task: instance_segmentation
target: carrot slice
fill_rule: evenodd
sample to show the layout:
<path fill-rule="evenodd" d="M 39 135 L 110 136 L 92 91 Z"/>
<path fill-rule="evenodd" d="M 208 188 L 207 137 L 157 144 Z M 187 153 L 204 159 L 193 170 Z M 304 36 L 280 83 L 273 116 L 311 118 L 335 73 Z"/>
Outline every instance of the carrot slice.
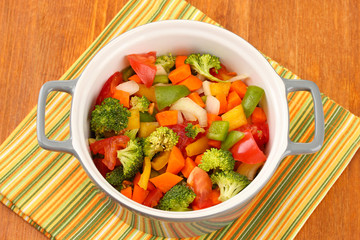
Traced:
<path fill-rule="evenodd" d="M 183 178 L 177 175 L 173 174 L 169 172 L 166 172 L 162 174 L 150 179 L 151 182 L 164 193 L 165 193 L 182 180 Z"/>
<path fill-rule="evenodd" d="M 130 185 L 129 187 L 122 189 L 120 192 L 124 195 L 130 199 L 132 199 L 132 188 Z"/>
<path fill-rule="evenodd" d="M 133 81 L 139 84 L 142 84 L 142 82 L 138 75 L 135 74 L 135 75 L 130 76 L 128 79 Z"/>
<path fill-rule="evenodd" d="M 178 111 L 176 110 L 168 110 L 170 111 L 165 111 L 157 113 L 155 116 L 155 117 L 160 125 L 160 126 L 164 126 L 173 125 L 177 124 L 178 118 Z"/>
<path fill-rule="evenodd" d="M 191 71 L 190 66 L 191 65 L 185 64 L 181 66 L 177 68 L 176 68 L 172 71 L 169 73 L 168 78 L 171 80 L 172 84 L 176 84 L 184 80 L 191 75 Z"/>
<path fill-rule="evenodd" d="M 209 127 L 213 121 L 221 121 L 222 119 L 221 117 L 215 114 L 207 113 L 207 117 L 208 125 Z"/>
<path fill-rule="evenodd" d="M 192 92 L 192 93 L 188 95 L 188 97 L 201 107 L 204 108 L 205 106 L 205 104 L 198 93 L 199 92 Z"/>
<path fill-rule="evenodd" d="M 219 189 L 213 189 L 211 193 L 211 198 L 214 206 L 215 205 L 221 203 L 221 201 L 219 199 L 220 193 Z"/>
<path fill-rule="evenodd" d="M 234 91 L 238 94 L 241 99 L 244 97 L 247 89 L 247 86 L 243 81 L 239 80 L 237 81 L 235 81 L 231 83 L 230 90 Z"/>
<path fill-rule="evenodd" d="M 218 93 L 220 94 L 216 95 L 216 98 L 219 100 L 220 104 L 219 114 L 225 113 L 227 110 L 227 102 L 226 95 L 223 93 Z"/>
<path fill-rule="evenodd" d="M 166 172 L 169 172 L 174 174 L 178 174 L 185 165 L 185 160 L 180 150 L 180 149 L 175 146 L 174 146 L 171 151 L 170 154 L 168 161 Z"/>
<path fill-rule="evenodd" d="M 185 160 L 185 164 L 183 168 L 182 167 L 181 171 L 185 178 L 188 178 L 191 172 L 196 166 L 195 162 L 190 158 L 188 156 Z"/>
<path fill-rule="evenodd" d="M 213 140 L 209 139 L 208 142 L 208 144 L 212 147 L 218 148 L 218 150 L 221 146 L 221 141 Z"/>
<path fill-rule="evenodd" d="M 126 107 L 129 108 L 130 104 L 129 106 L 130 100 L 130 96 L 129 92 L 124 91 L 116 89 L 112 96 L 114 98 L 119 100 L 121 104 L 122 104 Z"/>
<path fill-rule="evenodd" d="M 256 107 L 253 112 L 251 116 L 251 119 L 253 123 L 265 123 L 267 119 L 266 115 L 263 109 L 259 107 Z"/>
<path fill-rule="evenodd" d="M 141 204 L 143 203 L 149 193 L 149 191 L 145 190 L 138 185 L 139 184 L 134 184 L 134 187 L 132 199 L 133 200 Z"/>
<path fill-rule="evenodd" d="M 187 87 L 190 91 L 194 91 L 197 90 L 201 88 L 203 82 L 200 79 L 193 75 L 191 75 L 184 80 L 177 84 L 179 85 L 183 85 Z"/>
<path fill-rule="evenodd" d="M 227 111 L 228 111 L 241 104 L 242 100 L 241 99 L 237 93 L 236 91 L 231 91 L 228 96 L 227 99 L 227 103 L 228 103 L 227 107 Z"/>
<path fill-rule="evenodd" d="M 186 63 L 184 63 L 187 57 L 188 56 L 176 56 L 175 63 L 175 67 L 177 68 L 185 64 Z"/>
<path fill-rule="evenodd" d="M 195 159 L 195 164 L 198 165 L 201 163 L 202 159 L 202 156 L 205 154 L 199 154 L 201 155 L 197 155 Z"/>

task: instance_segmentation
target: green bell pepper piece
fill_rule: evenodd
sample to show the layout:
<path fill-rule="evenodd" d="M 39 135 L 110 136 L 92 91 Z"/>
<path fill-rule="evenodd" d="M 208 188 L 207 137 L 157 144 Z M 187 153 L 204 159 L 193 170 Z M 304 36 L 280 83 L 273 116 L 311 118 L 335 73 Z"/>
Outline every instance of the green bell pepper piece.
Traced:
<path fill-rule="evenodd" d="M 213 121 L 210 126 L 209 129 L 207 136 L 210 139 L 220 141 L 224 141 L 226 138 L 228 133 L 229 127 L 229 122 L 227 121 Z"/>
<path fill-rule="evenodd" d="M 154 116 L 147 112 L 139 112 L 140 116 L 140 122 L 155 122 L 157 121 L 155 117 L 156 116 Z"/>
<path fill-rule="evenodd" d="M 159 83 L 163 83 L 165 84 L 169 83 L 169 80 L 167 75 L 155 75 L 155 76 L 154 80 L 153 85 Z"/>
<path fill-rule="evenodd" d="M 221 149 L 224 150 L 228 150 L 233 146 L 240 140 L 244 137 L 244 133 L 239 131 L 233 131 L 229 132 L 226 138 L 221 144 Z"/>
<path fill-rule="evenodd" d="M 247 119 L 250 115 L 251 115 L 255 108 L 257 106 L 261 99 L 264 94 L 264 90 L 261 88 L 260 87 L 251 85 L 252 86 L 248 86 L 247 90 L 243 99 L 241 103 L 245 114 Z"/>
<path fill-rule="evenodd" d="M 135 72 L 131 67 L 131 66 L 128 67 L 122 70 L 122 75 L 123 81 L 128 81 L 128 78 L 135 74 Z"/>
<path fill-rule="evenodd" d="M 158 109 L 161 110 L 166 107 L 169 106 L 181 98 L 186 96 L 190 94 L 191 93 L 189 89 L 186 86 L 182 85 L 174 85 L 170 86 L 155 86 L 155 94 L 157 105 L 158 105 Z"/>

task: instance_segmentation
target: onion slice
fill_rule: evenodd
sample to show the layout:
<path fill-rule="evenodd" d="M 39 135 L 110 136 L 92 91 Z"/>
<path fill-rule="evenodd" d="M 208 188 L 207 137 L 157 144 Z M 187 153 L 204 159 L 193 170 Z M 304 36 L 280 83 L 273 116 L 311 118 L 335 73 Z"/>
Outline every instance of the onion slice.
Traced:
<path fill-rule="evenodd" d="M 139 91 L 139 86 L 136 82 L 132 81 L 126 81 L 128 82 L 124 82 L 120 84 L 115 88 L 118 90 L 119 90 L 127 92 L 131 95 L 132 95 Z"/>
<path fill-rule="evenodd" d="M 207 96 L 211 95 L 211 91 L 210 86 L 211 82 L 209 81 L 204 81 L 202 86 L 203 88 L 204 94 Z"/>
<path fill-rule="evenodd" d="M 206 110 L 202 108 L 188 97 L 185 97 L 181 98 L 177 101 L 171 106 L 170 110 L 176 110 L 184 112 L 190 113 L 196 117 L 199 122 L 199 125 L 202 127 L 206 127 L 207 125 L 207 114 Z"/>
<path fill-rule="evenodd" d="M 220 101 L 215 97 L 211 95 L 208 95 L 206 99 L 206 104 L 205 108 L 207 112 L 213 114 L 217 115 L 219 114 L 220 106 Z"/>
<path fill-rule="evenodd" d="M 238 75 L 231 78 L 226 81 L 228 82 L 232 82 L 240 80 L 244 80 L 248 78 L 249 76 L 245 74 L 240 74 L 242 75 Z"/>

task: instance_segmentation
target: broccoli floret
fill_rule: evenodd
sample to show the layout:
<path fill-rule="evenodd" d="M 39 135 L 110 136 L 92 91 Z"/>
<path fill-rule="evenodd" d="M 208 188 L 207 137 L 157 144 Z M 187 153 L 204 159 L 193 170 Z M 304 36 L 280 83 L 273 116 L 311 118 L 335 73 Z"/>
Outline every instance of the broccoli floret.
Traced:
<path fill-rule="evenodd" d="M 185 61 L 186 64 L 190 64 L 193 70 L 194 70 L 201 75 L 212 81 L 221 82 L 225 82 L 222 80 L 217 78 L 210 74 L 210 68 L 214 68 L 217 73 L 217 70 L 221 68 L 219 58 L 210 54 L 204 54 L 202 55 L 198 53 L 197 54 L 193 54 L 189 55 Z"/>
<path fill-rule="evenodd" d="M 201 133 L 205 132 L 205 130 L 197 125 L 194 125 L 190 123 L 188 123 L 188 124 L 185 128 L 185 135 L 190 138 L 195 139 L 196 136 L 200 133 Z"/>
<path fill-rule="evenodd" d="M 124 133 L 124 135 L 129 137 L 129 138 L 133 140 L 136 139 L 136 136 L 139 130 L 140 129 L 129 129 L 131 130 L 126 130 Z"/>
<path fill-rule="evenodd" d="M 220 192 L 219 200 L 223 202 L 231 198 L 237 194 L 245 188 L 250 182 L 247 177 L 236 172 L 232 171 L 225 171 L 221 172 L 217 172 L 211 175 L 211 177 L 212 183 L 218 185 Z"/>
<path fill-rule="evenodd" d="M 123 167 L 123 172 L 126 179 L 132 178 L 140 169 L 143 163 L 143 152 L 141 143 L 137 140 L 130 140 L 128 143 L 126 148 L 117 151 L 117 156 L 121 163 Z"/>
<path fill-rule="evenodd" d="M 95 132 L 96 138 L 102 138 L 107 134 L 112 132 L 117 136 L 120 132 L 120 131 L 126 128 L 128 124 L 128 118 L 130 115 L 130 111 L 122 105 L 120 104 L 119 100 L 110 97 L 103 100 L 102 105 L 96 105 L 94 109 L 91 114 L 91 130 Z"/>
<path fill-rule="evenodd" d="M 144 96 L 141 97 L 141 98 L 137 96 L 132 96 L 130 100 L 130 103 L 132 107 L 132 109 L 137 109 L 141 112 L 145 112 L 149 110 L 150 101 Z"/>
<path fill-rule="evenodd" d="M 211 149 L 206 150 L 202 158 L 201 164 L 197 165 L 202 169 L 206 171 L 215 170 L 215 171 L 220 170 L 224 171 L 229 170 L 233 170 L 235 165 L 235 161 L 230 151 L 215 148 L 211 148 Z"/>
<path fill-rule="evenodd" d="M 160 200 L 158 205 L 155 207 L 162 210 L 171 211 L 186 211 L 190 210 L 188 208 L 189 204 L 193 202 L 196 196 L 196 194 L 190 188 L 185 185 L 176 185 L 173 187 L 167 192 L 165 194 Z"/>
<path fill-rule="evenodd" d="M 173 130 L 167 127 L 159 127 L 147 137 L 144 141 L 144 155 L 150 158 L 152 158 L 156 153 L 164 151 L 169 151 L 177 144 L 179 137 Z"/>
<path fill-rule="evenodd" d="M 126 177 L 124 174 L 123 170 L 123 166 L 121 165 L 120 165 L 110 172 L 106 174 L 106 179 L 111 185 L 116 186 L 121 186 L 123 181 L 127 178 Z"/>
<path fill-rule="evenodd" d="M 159 56 L 156 58 L 155 64 L 157 65 L 161 65 L 167 73 L 169 73 L 171 68 L 173 68 L 175 64 L 175 57 L 170 53 L 169 55 L 165 55 Z"/>

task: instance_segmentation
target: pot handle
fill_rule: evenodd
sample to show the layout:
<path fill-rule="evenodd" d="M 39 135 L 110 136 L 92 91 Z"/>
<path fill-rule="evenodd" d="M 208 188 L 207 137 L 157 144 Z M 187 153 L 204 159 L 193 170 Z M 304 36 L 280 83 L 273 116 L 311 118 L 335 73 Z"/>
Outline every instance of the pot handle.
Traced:
<path fill-rule="evenodd" d="M 309 143 L 299 143 L 291 141 L 288 137 L 288 145 L 283 155 L 283 157 L 290 155 L 313 153 L 317 152 L 321 147 L 323 143 L 324 139 L 324 115 L 322 101 L 320 92 L 318 86 L 314 82 L 306 80 L 296 80 L 292 79 L 292 80 L 282 78 L 285 85 L 287 95 L 289 92 L 300 91 L 308 91 L 312 94 L 314 110 L 315 128 L 315 133 L 313 141 Z"/>
<path fill-rule="evenodd" d="M 57 141 L 48 139 L 45 134 L 45 113 L 46 101 L 48 94 L 52 91 L 57 91 L 66 92 L 73 95 L 74 91 L 78 78 L 72 80 L 68 80 L 50 81 L 45 83 L 42 87 L 39 94 L 37 112 L 37 137 L 39 146 L 45 149 L 57 151 L 70 153 L 75 155 L 76 153 L 72 143 L 71 130 L 70 133 L 70 139 L 63 141 Z M 71 121 L 70 123 L 70 129 L 71 127 Z"/>

